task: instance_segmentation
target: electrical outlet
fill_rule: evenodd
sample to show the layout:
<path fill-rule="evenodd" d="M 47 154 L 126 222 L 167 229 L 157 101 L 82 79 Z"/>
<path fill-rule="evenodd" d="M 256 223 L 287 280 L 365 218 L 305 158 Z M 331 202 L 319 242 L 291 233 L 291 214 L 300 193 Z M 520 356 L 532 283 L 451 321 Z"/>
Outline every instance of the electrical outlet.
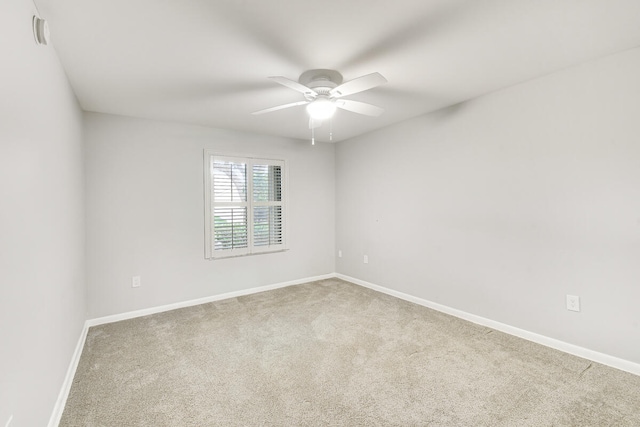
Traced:
<path fill-rule="evenodd" d="M 368 256 L 366 255 L 364 255 L 364 259 L 363 260 L 364 264 L 368 264 L 369 262 Z"/>
<path fill-rule="evenodd" d="M 132 279 L 132 288 L 136 288 L 141 286 L 141 276 L 133 276 Z"/>
<path fill-rule="evenodd" d="M 580 301 L 579 296 L 570 295 L 566 295 L 566 305 L 568 310 L 573 311 L 579 312 L 580 310 Z"/>
<path fill-rule="evenodd" d="M 341 258 L 342 256 L 342 251 L 340 250 L 338 250 L 338 257 Z"/>
<path fill-rule="evenodd" d="M 11 415 L 7 421 L 5 425 L 5 427 L 10 427 L 11 423 L 13 419 L 13 415 Z"/>

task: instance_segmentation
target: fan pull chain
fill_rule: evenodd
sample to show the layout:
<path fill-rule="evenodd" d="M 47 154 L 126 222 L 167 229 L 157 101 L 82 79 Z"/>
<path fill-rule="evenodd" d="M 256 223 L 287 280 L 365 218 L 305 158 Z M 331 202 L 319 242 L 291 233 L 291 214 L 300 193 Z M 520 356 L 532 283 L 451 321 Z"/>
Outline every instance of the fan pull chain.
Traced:
<path fill-rule="evenodd" d="M 315 128 L 312 124 L 312 137 L 311 141 L 312 145 L 315 145 Z"/>
<path fill-rule="evenodd" d="M 332 141 L 332 128 L 333 120 L 331 117 L 330 121 L 330 125 L 329 140 Z"/>

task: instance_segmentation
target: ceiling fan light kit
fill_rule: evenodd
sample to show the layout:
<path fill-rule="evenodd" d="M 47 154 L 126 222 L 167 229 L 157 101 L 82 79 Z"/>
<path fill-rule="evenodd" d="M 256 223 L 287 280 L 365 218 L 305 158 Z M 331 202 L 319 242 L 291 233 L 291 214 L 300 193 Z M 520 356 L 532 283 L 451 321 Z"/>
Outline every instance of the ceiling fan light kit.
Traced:
<path fill-rule="evenodd" d="M 337 108 L 335 102 L 324 96 L 319 96 L 314 100 L 307 104 L 306 109 L 312 119 L 320 121 L 325 120 L 331 118 L 334 114 Z"/>
<path fill-rule="evenodd" d="M 379 73 L 372 73 L 343 83 L 343 77 L 338 71 L 325 69 L 315 69 L 303 72 L 297 82 L 282 76 L 273 76 L 269 78 L 282 85 L 290 88 L 299 92 L 304 96 L 305 100 L 263 109 L 252 113 L 258 115 L 301 105 L 307 105 L 306 109 L 310 117 L 310 127 L 311 131 L 325 120 L 331 118 L 338 108 L 364 115 L 376 117 L 383 113 L 384 109 L 364 102 L 342 99 L 342 97 L 358 93 L 378 86 L 388 81 Z"/>

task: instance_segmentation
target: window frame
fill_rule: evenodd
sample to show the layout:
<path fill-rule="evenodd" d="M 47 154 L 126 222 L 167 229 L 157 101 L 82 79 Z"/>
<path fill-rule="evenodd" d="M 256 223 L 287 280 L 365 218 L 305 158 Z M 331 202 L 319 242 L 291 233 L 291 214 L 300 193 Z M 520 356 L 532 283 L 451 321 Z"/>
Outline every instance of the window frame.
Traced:
<path fill-rule="evenodd" d="M 215 150 L 204 149 L 203 161 L 204 193 L 205 217 L 205 259 L 211 260 L 279 252 L 288 250 L 287 242 L 289 217 L 288 212 L 288 173 L 287 160 L 270 156 L 266 156 L 235 154 L 224 154 Z M 247 248 L 240 248 L 221 250 L 215 250 L 214 246 L 215 242 L 214 236 L 215 228 L 213 213 L 216 206 L 232 205 L 245 205 L 247 209 Z M 212 184 L 213 172 L 211 165 L 216 160 L 246 164 L 247 187 L 247 200 L 243 202 L 215 202 L 213 195 L 214 188 Z M 254 246 L 254 208 L 261 206 L 281 206 L 282 218 L 282 243 L 276 245 Z M 253 191 L 253 165 L 269 165 L 281 167 L 281 202 L 267 201 L 255 201 Z"/>

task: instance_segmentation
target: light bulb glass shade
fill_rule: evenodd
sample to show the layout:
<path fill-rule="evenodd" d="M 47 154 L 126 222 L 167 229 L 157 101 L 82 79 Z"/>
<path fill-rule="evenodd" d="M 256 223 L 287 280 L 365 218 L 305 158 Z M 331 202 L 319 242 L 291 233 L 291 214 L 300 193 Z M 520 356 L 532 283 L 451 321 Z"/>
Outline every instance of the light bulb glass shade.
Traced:
<path fill-rule="evenodd" d="M 336 106 L 334 102 L 327 98 L 319 97 L 307 105 L 307 111 L 312 119 L 317 120 L 323 120 L 332 117 L 336 110 Z"/>

